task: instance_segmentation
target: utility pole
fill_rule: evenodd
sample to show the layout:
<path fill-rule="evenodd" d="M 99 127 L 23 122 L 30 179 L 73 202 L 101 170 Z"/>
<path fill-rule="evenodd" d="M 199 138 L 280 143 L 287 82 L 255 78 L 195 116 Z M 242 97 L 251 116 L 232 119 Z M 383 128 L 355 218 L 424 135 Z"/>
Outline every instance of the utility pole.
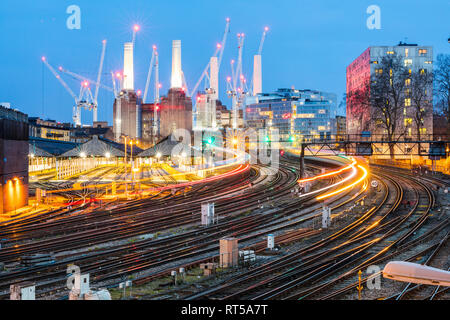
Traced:
<path fill-rule="evenodd" d="M 300 161 L 300 179 L 303 179 L 304 175 L 304 168 L 305 166 L 304 161 L 305 145 L 304 143 L 301 143 Z"/>

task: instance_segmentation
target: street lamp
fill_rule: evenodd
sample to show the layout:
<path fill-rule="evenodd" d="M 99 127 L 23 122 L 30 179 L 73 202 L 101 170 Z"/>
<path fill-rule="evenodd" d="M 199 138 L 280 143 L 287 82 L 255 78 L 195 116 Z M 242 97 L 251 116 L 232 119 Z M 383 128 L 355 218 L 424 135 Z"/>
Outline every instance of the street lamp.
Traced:
<path fill-rule="evenodd" d="M 385 267 L 383 271 L 383 277 L 394 280 L 399 281 L 411 283 L 431 285 L 450 286 L 450 272 L 448 271 L 419 264 L 409 262 L 401 261 L 390 261 Z"/>

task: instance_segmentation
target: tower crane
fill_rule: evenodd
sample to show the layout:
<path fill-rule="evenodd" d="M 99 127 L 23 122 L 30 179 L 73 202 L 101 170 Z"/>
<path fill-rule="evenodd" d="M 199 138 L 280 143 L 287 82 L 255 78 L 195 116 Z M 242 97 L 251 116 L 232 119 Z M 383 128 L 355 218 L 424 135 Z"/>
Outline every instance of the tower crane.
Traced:
<path fill-rule="evenodd" d="M 107 42 L 106 40 L 102 40 L 102 48 L 99 67 L 96 79 L 96 81 L 92 80 L 87 77 L 77 74 L 66 69 L 61 66 L 58 69 L 59 71 L 69 75 L 78 80 L 82 81 L 82 83 L 87 82 L 91 84 L 95 85 L 95 91 L 93 97 L 93 105 L 92 109 L 93 113 L 93 122 L 96 122 L 98 119 L 98 95 L 100 87 L 109 91 L 114 91 L 113 89 L 105 85 L 101 84 L 101 76 L 102 74 Z"/>
<path fill-rule="evenodd" d="M 106 48 L 106 45 L 107 41 L 103 39 L 102 44 L 102 50 L 101 54 L 100 63 L 98 71 L 94 98 L 95 106 L 93 110 L 93 122 L 97 122 L 98 102 L 98 95 L 101 77 L 102 72 Z"/>
<path fill-rule="evenodd" d="M 157 50 L 155 53 L 155 76 L 154 97 L 154 108 L 153 135 L 154 143 L 156 143 L 156 138 L 159 133 L 159 123 L 158 114 L 160 99 L 160 91 L 161 85 L 159 82 L 159 56 Z"/>
<path fill-rule="evenodd" d="M 266 25 L 266 27 L 264 29 L 260 42 L 258 52 L 258 53 L 256 54 L 261 55 L 265 39 L 267 33 L 269 29 Z"/>
<path fill-rule="evenodd" d="M 228 96 L 232 98 L 232 128 L 237 129 L 238 125 L 237 121 L 239 108 L 244 96 L 247 94 L 246 87 L 246 81 L 243 75 L 242 70 L 242 54 L 244 45 L 245 33 L 237 33 L 238 43 L 238 56 L 237 65 L 234 69 L 235 60 L 231 60 L 231 65 L 232 77 L 227 77 L 227 92 Z M 237 87 L 237 82 L 239 79 L 240 87 Z"/>
<path fill-rule="evenodd" d="M 56 78 L 63 86 L 70 95 L 71 95 L 75 102 L 73 109 L 73 120 L 76 126 L 81 126 L 81 108 L 92 109 L 95 105 L 94 99 L 91 91 L 89 87 L 89 82 L 85 79 L 81 84 L 79 96 L 76 96 L 75 94 L 61 77 L 58 73 L 47 61 L 46 57 L 42 57 L 42 61 L 52 73 Z"/>
<path fill-rule="evenodd" d="M 147 99 L 146 101 L 149 86 L 151 78 L 152 72 L 154 65 L 155 56 L 156 52 L 156 47 L 154 44 L 152 47 L 152 54 L 151 58 L 148 72 L 147 77 L 146 83 L 144 91 L 143 99 L 143 103 L 146 103 Z"/>
<path fill-rule="evenodd" d="M 251 90 L 252 94 L 255 96 L 262 91 L 262 75 L 261 56 L 263 47 L 267 32 L 268 32 L 269 28 L 266 26 L 264 29 L 260 42 L 259 47 L 257 53 L 254 57 L 253 73 L 252 77 Z"/>
<path fill-rule="evenodd" d="M 216 45 L 216 48 L 212 57 L 217 57 L 219 54 L 217 65 L 217 73 L 219 72 L 225 46 L 227 38 L 229 31 L 230 23 L 230 19 L 226 17 L 226 24 L 224 33 L 221 42 Z M 211 72 L 211 59 L 204 69 L 200 77 L 190 93 L 189 92 L 185 83 L 186 92 L 188 96 L 193 96 L 195 95 L 200 84 L 205 77 L 209 79 L 208 71 Z M 194 127 L 196 126 L 197 104 L 197 100 L 196 98 L 193 110 L 194 119 Z"/>
<path fill-rule="evenodd" d="M 219 55 L 218 62 L 218 66 L 220 70 L 220 64 L 223 54 L 227 37 L 227 36 L 229 32 L 230 19 L 228 17 L 226 20 L 226 25 L 223 37 L 221 42 L 216 45 L 215 53 L 214 51 L 213 57 L 217 57 L 218 53 Z M 210 68 L 210 62 L 208 62 L 207 66 L 206 66 L 197 82 L 190 93 L 190 95 L 188 92 L 188 95 L 193 96 L 196 92 L 198 88 L 199 85 L 205 76 L 207 76 L 208 71 Z"/>
<path fill-rule="evenodd" d="M 143 98 L 144 104 L 147 100 L 148 91 L 150 84 L 153 71 L 154 69 L 154 78 L 155 76 L 154 85 L 154 109 L 153 120 L 154 118 L 153 125 L 153 137 L 155 140 L 158 133 L 158 122 L 159 124 L 158 115 L 159 103 L 160 98 L 159 91 L 160 87 L 159 78 L 159 58 L 157 48 L 154 44 L 152 47 L 152 54 L 145 87 Z"/>

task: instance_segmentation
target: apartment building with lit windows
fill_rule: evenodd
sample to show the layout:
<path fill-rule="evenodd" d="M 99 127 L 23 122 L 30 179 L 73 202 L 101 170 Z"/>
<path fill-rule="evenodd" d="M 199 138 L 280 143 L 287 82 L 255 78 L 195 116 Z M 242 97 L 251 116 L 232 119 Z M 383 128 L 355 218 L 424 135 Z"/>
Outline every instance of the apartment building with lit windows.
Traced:
<path fill-rule="evenodd" d="M 376 125 L 372 116 L 373 110 L 366 104 L 361 104 L 357 100 L 352 98 L 352 92 L 356 92 L 358 89 L 363 90 L 373 79 L 376 74 L 382 71 L 379 64 L 384 56 L 396 55 L 402 59 L 405 67 L 408 69 L 410 74 L 417 71 L 421 73 L 431 73 L 433 70 L 433 48 L 430 46 L 420 46 L 416 44 L 408 44 L 400 42 L 397 46 L 372 46 L 368 48 L 347 67 L 346 79 L 347 95 L 347 105 L 346 116 L 347 133 L 355 139 L 360 135 L 368 134 L 373 135 L 382 135 L 386 132 Z M 413 118 L 415 113 L 411 96 L 411 79 L 406 79 L 404 94 L 401 95 L 403 110 L 400 122 L 397 127 L 397 135 L 406 138 L 414 139 L 417 130 L 415 127 Z M 433 133 L 433 122 L 432 95 L 433 85 L 432 82 L 426 90 L 430 96 L 428 105 L 430 109 L 425 113 L 420 130 L 421 136 L 431 136 Z"/>
<path fill-rule="evenodd" d="M 270 93 L 261 93 L 256 96 L 246 99 L 245 106 L 245 126 L 256 129 L 278 129 L 281 141 L 307 141 L 313 139 L 333 139 L 335 135 L 336 107 L 336 94 L 313 90 L 283 89 Z"/>

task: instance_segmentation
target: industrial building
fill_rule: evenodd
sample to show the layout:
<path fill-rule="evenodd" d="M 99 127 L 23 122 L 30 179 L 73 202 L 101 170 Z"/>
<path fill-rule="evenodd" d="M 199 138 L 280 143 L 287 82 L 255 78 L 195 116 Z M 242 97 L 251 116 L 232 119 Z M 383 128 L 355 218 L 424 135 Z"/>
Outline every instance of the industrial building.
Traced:
<path fill-rule="evenodd" d="M 70 123 L 61 123 L 50 119 L 44 120 L 37 117 L 28 117 L 29 127 L 29 137 L 55 140 L 62 141 L 81 142 L 85 142 L 89 140 L 94 136 L 96 136 L 107 139 L 112 140 L 114 139 L 112 128 L 106 121 L 97 121 L 91 126 L 75 126 Z"/>
<path fill-rule="evenodd" d="M 246 98 L 245 105 L 244 121 L 247 127 L 257 129 L 278 129 L 281 141 L 307 141 L 313 139 L 330 139 L 337 133 L 333 131 L 336 111 L 336 95 L 332 93 L 321 92 L 315 90 L 279 89 L 275 92 L 271 93 L 260 93 L 255 96 Z"/>
<path fill-rule="evenodd" d="M 0 105 L 0 204 L 0 215 L 11 213 L 28 204 L 28 154 L 29 150 L 28 141 L 28 116 L 16 110 L 6 107 Z"/>
<path fill-rule="evenodd" d="M 186 91 L 183 85 L 183 80 L 181 62 L 181 40 L 174 40 L 172 47 L 172 64 L 171 87 L 166 96 L 161 97 L 160 106 L 160 120 L 159 124 L 160 126 L 159 130 L 162 137 L 166 137 L 172 133 L 177 129 L 185 129 L 192 132 L 192 126 L 193 122 L 192 117 L 192 99 L 186 95 Z"/>
<path fill-rule="evenodd" d="M 364 90 L 371 84 L 376 74 L 382 72 L 379 65 L 383 57 L 390 56 L 398 56 L 403 60 L 404 66 L 408 69 L 410 74 L 414 71 L 428 72 L 432 72 L 433 68 L 433 48 L 430 46 L 419 46 L 416 44 L 408 44 L 400 42 L 397 46 L 372 46 L 367 49 L 347 67 L 347 133 L 355 138 L 363 134 L 368 135 L 380 135 L 384 134 L 384 130 L 375 124 L 373 113 L 373 108 L 367 104 L 362 103 L 353 97 L 358 90 Z M 396 136 L 405 134 L 410 137 L 416 134 L 412 128 L 414 108 L 411 107 L 413 102 L 411 98 L 411 80 L 405 82 L 405 90 L 401 97 L 404 109 L 397 127 Z M 428 110 L 423 120 L 422 136 L 433 134 L 433 115 L 432 104 L 430 103 L 431 110 Z M 427 90 L 431 95 L 433 88 L 432 82 Z"/>
<path fill-rule="evenodd" d="M 128 42 L 124 44 L 124 70 L 121 76 L 121 89 L 114 102 L 113 111 L 113 129 L 116 142 L 120 142 L 121 136 L 127 136 L 131 138 L 141 138 L 141 99 L 134 90 L 134 60 L 133 56 L 134 52 L 134 43 Z"/>

